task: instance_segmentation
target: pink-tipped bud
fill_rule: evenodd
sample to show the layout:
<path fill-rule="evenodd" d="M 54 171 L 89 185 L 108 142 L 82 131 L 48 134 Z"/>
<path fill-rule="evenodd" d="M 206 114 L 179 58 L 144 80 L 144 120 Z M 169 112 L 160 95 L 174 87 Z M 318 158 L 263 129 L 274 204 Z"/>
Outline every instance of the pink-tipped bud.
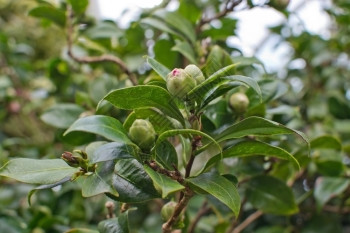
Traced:
<path fill-rule="evenodd" d="M 185 72 L 185 70 L 178 68 L 177 68 L 173 70 L 168 74 L 166 83 L 168 91 L 174 96 L 175 96 L 181 99 L 184 99 L 190 90 L 191 91 L 196 85 L 196 80 L 191 76 Z"/>

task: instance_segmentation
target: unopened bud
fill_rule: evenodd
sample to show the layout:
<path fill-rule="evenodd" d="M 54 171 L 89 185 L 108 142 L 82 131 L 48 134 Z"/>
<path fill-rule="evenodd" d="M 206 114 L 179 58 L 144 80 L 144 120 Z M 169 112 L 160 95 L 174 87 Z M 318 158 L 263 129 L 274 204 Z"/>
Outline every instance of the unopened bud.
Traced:
<path fill-rule="evenodd" d="M 142 119 L 138 119 L 133 122 L 133 123 L 129 130 L 129 135 L 132 141 L 136 143 L 141 149 L 149 149 L 153 147 L 156 137 L 156 133 L 154 129 L 152 124 L 147 120 Z"/>
<path fill-rule="evenodd" d="M 196 85 L 196 80 L 186 72 L 182 69 L 180 69 L 176 68 L 168 74 L 166 84 L 168 90 L 172 95 L 177 97 L 181 99 L 184 99 L 190 90 L 191 91 Z"/>
<path fill-rule="evenodd" d="M 195 65 L 191 64 L 187 66 L 186 66 L 184 70 L 184 71 L 196 80 L 196 83 L 197 85 L 201 83 L 205 80 L 205 78 L 201 70 Z"/>
<path fill-rule="evenodd" d="M 241 114 L 245 113 L 249 105 L 249 100 L 247 96 L 245 94 L 241 93 L 235 93 L 231 95 L 229 102 L 230 106 L 236 113 Z"/>

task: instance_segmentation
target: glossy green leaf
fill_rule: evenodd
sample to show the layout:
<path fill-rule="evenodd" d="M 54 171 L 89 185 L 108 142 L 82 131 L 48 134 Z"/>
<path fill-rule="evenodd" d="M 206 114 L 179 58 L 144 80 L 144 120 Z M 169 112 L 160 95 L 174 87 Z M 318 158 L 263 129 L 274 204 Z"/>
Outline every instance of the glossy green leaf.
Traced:
<path fill-rule="evenodd" d="M 129 233 L 128 218 L 128 212 L 124 212 L 126 213 L 121 213 L 117 218 L 113 218 L 109 219 L 103 221 L 98 224 L 98 229 L 100 233 Z"/>
<path fill-rule="evenodd" d="M 162 9 L 157 11 L 152 15 L 162 20 L 168 25 L 173 28 L 184 36 L 193 44 L 195 43 L 196 38 L 195 31 L 191 23 L 186 19 L 177 13 L 176 12 L 172 12 Z"/>
<path fill-rule="evenodd" d="M 294 214 L 298 212 L 298 207 L 297 205 L 291 189 L 283 182 L 275 177 L 262 175 L 254 177 L 247 182 L 247 191 L 246 196 L 248 201 L 256 208 L 264 212 L 269 213 L 280 215 L 289 215 Z"/>
<path fill-rule="evenodd" d="M 206 60 L 206 62 L 202 70 L 206 76 L 210 76 L 217 72 L 217 71 L 223 67 L 226 67 L 231 65 L 234 63 L 230 55 L 226 50 L 221 47 L 217 45 L 214 45 L 211 49 L 209 54 Z M 228 71 L 225 75 L 225 76 L 232 75 L 236 73 L 236 69 L 239 64 L 235 63 L 236 64 L 235 69 L 232 69 Z"/>
<path fill-rule="evenodd" d="M 144 108 L 140 109 L 136 109 L 131 113 L 130 113 L 128 117 L 124 122 L 124 128 L 128 131 L 132 124 L 136 119 L 148 119 L 152 124 L 156 132 L 156 133 L 160 134 L 168 130 L 173 129 L 175 128 L 173 122 L 166 116 L 158 110 L 154 108 Z"/>
<path fill-rule="evenodd" d="M 341 150 L 342 148 L 342 146 L 339 140 L 332 136 L 326 135 L 319 137 L 312 140 L 310 142 L 311 149 L 328 149 Z"/>
<path fill-rule="evenodd" d="M 235 63 L 239 63 L 239 66 L 250 66 L 255 64 L 260 65 L 263 69 L 265 73 L 267 73 L 264 63 L 257 58 L 255 57 L 249 57 L 239 56 L 235 56 L 233 59 Z"/>
<path fill-rule="evenodd" d="M 309 141 L 303 133 L 289 128 L 283 125 L 276 122 L 259 117 L 252 116 L 245 119 L 229 127 L 218 135 L 217 134 L 216 140 L 220 142 L 226 140 L 235 138 L 239 138 L 251 135 L 260 136 L 278 135 L 283 134 L 296 134 L 299 136 L 309 145 Z"/>
<path fill-rule="evenodd" d="M 82 196 L 85 197 L 90 197 L 105 193 L 106 193 L 110 194 L 114 196 L 118 196 L 118 193 L 111 184 L 114 168 L 114 162 L 112 161 L 106 161 L 108 162 L 99 163 L 95 172 L 91 174 L 86 175 L 79 177 L 77 181 L 81 184 L 82 190 Z"/>
<path fill-rule="evenodd" d="M 319 210 L 332 198 L 339 195 L 345 191 L 349 185 L 350 183 L 349 179 L 345 178 L 337 177 L 318 177 L 315 184 L 314 196 L 316 200 L 317 206 Z"/>
<path fill-rule="evenodd" d="M 76 14 L 80 14 L 84 13 L 89 4 L 89 1 L 87 0 L 69 0 L 69 2 L 71 5 L 73 10 Z"/>
<path fill-rule="evenodd" d="M 65 135 L 71 132 L 76 131 L 81 131 L 85 132 L 92 133 L 105 137 L 105 138 L 113 141 L 131 143 L 130 139 L 128 138 L 127 133 L 120 122 L 116 119 L 108 116 L 98 115 L 95 115 L 81 118 L 74 122 L 67 130 L 64 134 Z"/>
<path fill-rule="evenodd" d="M 119 195 L 118 197 L 111 197 L 118 201 L 128 203 L 134 203 L 147 201 L 155 198 L 159 198 L 160 196 L 156 189 L 154 188 L 153 183 L 141 164 L 134 159 L 124 159 L 116 162 L 112 183 L 114 188 L 118 191 Z"/>
<path fill-rule="evenodd" d="M 91 157 L 91 163 L 95 163 L 100 162 L 114 160 L 118 159 L 137 158 L 139 154 L 137 154 L 139 149 L 135 145 L 122 143 L 118 142 L 111 142 L 113 143 L 108 143 L 101 146 L 96 149 Z"/>
<path fill-rule="evenodd" d="M 166 140 L 163 141 L 155 147 L 154 153 L 155 155 L 155 160 L 158 162 L 167 169 L 172 170 L 174 169 L 174 165 L 176 168 L 178 165 L 178 160 L 177 153 L 174 147 L 171 143 Z"/>
<path fill-rule="evenodd" d="M 152 68 L 155 72 L 159 74 L 160 78 L 161 76 L 166 82 L 167 76 L 171 71 L 166 67 L 154 59 L 148 56 L 146 56 L 147 62 Z"/>
<path fill-rule="evenodd" d="M 60 10 L 60 9 L 48 6 L 39 6 L 39 7 L 32 9 L 29 13 L 29 15 L 40 18 L 43 18 L 49 20 L 62 27 L 64 27 L 66 22 L 66 17 L 64 11 Z"/>
<path fill-rule="evenodd" d="M 230 76 L 226 76 L 222 77 L 223 81 L 220 83 L 214 86 L 209 90 L 206 93 L 203 97 L 201 104 L 201 108 L 202 108 L 208 104 L 213 100 L 218 97 L 224 94 L 229 90 L 240 85 L 244 85 L 248 87 L 250 87 L 257 93 L 261 100 L 261 98 L 262 94 L 259 86 L 257 82 L 253 79 L 249 77 L 238 75 L 234 75 Z"/>
<path fill-rule="evenodd" d="M 93 26 L 88 28 L 84 33 L 87 37 L 94 40 L 99 39 L 105 39 L 118 38 L 124 35 L 122 29 L 118 28 L 118 27 L 115 22 L 109 21 L 99 21 Z"/>
<path fill-rule="evenodd" d="M 21 182 L 33 184 L 53 184 L 60 181 L 66 177 L 70 177 L 80 169 L 74 168 L 67 165 L 63 160 L 59 159 L 41 159 L 39 160 L 35 159 L 19 158 L 11 160 L 3 166 L 0 170 L 0 176 L 5 176 L 17 180 Z"/>
<path fill-rule="evenodd" d="M 307 222 L 306 222 L 304 227 L 301 229 L 300 233 L 327 233 L 344 232 L 344 228 L 340 222 L 339 215 L 337 216 L 334 214 L 330 215 L 332 214 L 323 213 L 322 215 L 316 214 L 313 215 L 311 219 Z"/>
<path fill-rule="evenodd" d="M 316 160 L 317 171 L 321 174 L 325 176 L 339 176 L 343 174 L 346 168 L 343 163 L 342 161 L 330 159 L 318 159 L 320 160 Z"/>
<path fill-rule="evenodd" d="M 190 185 L 192 185 L 212 195 L 229 207 L 233 211 L 236 216 L 238 216 L 240 209 L 240 197 L 236 188 L 235 185 L 225 178 L 217 174 L 213 173 L 204 173 L 196 177 L 187 179 L 186 179 Z"/>
<path fill-rule="evenodd" d="M 79 118 L 80 114 L 84 112 L 83 108 L 77 105 L 73 104 L 56 104 L 50 108 L 45 111 L 41 116 L 41 120 L 45 122 L 47 124 L 53 126 L 57 128 L 67 129 L 75 120 Z"/>
<path fill-rule="evenodd" d="M 197 62 L 195 56 L 195 50 L 194 52 L 193 48 L 188 42 L 184 41 L 176 40 L 176 45 L 170 50 L 175 51 L 176 51 L 180 53 L 185 57 L 193 64 L 197 64 Z"/>
<path fill-rule="evenodd" d="M 153 107 L 157 108 L 169 116 L 174 118 L 184 125 L 184 121 L 183 117 L 181 113 L 177 107 L 172 96 L 165 90 L 161 87 L 148 85 L 142 86 L 137 86 L 119 89 L 113 91 L 106 95 L 103 99 L 108 101 L 118 108 L 131 110 L 139 108 Z"/>
<path fill-rule="evenodd" d="M 179 191 L 184 189 L 185 187 L 177 182 L 168 177 L 157 172 L 156 172 L 152 169 L 146 165 L 144 165 L 144 168 L 147 173 L 151 178 L 156 189 L 161 191 L 162 197 L 162 198 L 166 198 L 167 196 L 171 194 Z"/>
<path fill-rule="evenodd" d="M 177 129 L 175 130 L 171 130 L 167 131 L 160 135 L 159 136 L 156 142 L 155 147 L 156 149 L 159 145 L 160 147 L 161 142 L 170 137 L 178 135 L 199 135 L 208 139 L 213 143 L 216 145 L 220 152 L 222 151 L 221 147 L 217 142 L 217 141 L 210 136 L 200 131 L 191 129 Z M 199 149 L 200 151 L 200 148 Z"/>
<path fill-rule="evenodd" d="M 222 156 L 223 158 L 240 157 L 244 157 L 257 155 L 273 157 L 277 158 L 291 161 L 296 167 L 300 168 L 298 161 L 294 157 L 294 156 L 285 150 L 281 148 L 274 146 L 268 144 L 263 142 L 257 141 L 245 141 L 236 144 L 233 146 L 223 151 Z M 217 162 L 221 160 L 221 156 L 222 155 L 218 154 L 209 159 L 205 166 L 203 170 L 207 169 Z"/>
<path fill-rule="evenodd" d="M 230 73 L 237 65 L 238 64 L 234 64 L 227 66 L 217 71 L 208 78 L 205 81 L 198 85 L 188 93 L 188 98 L 200 102 L 206 94 L 208 92 L 218 84 L 224 81 L 223 77 L 230 75 Z"/>
<path fill-rule="evenodd" d="M 213 26 L 210 28 L 206 30 L 205 30 L 201 33 L 204 38 L 209 37 L 215 40 L 217 39 L 226 40 L 227 38 L 228 37 L 234 35 L 236 27 L 237 22 L 238 20 L 231 17 L 227 17 L 225 18 L 219 19 L 221 24 L 221 26 L 220 28 L 214 27 Z"/>
<path fill-rule="evenodd" d="M 141 23 L 146 24 L 150 26 L 158 29 L 161 31 L 163 31 L 173 35 L 175 35 L 181 38 L 186 39 L 184 35 L 178 31 L 174 29 L 174 28 L 167 24 L 162 20 L 161 19 L 148 17 L 148 18 L 143 19 L 142 18 Z"/>

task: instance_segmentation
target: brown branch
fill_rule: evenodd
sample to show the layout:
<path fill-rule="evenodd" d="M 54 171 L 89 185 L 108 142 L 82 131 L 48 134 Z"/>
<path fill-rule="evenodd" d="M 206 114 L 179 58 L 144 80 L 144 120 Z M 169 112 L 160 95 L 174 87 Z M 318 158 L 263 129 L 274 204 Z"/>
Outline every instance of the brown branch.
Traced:
<path fill-rule="evenodd" d="M 197 224 L 201 218 L 202 217 L 210 211 L 210 209 L 207 205 L 209 204 L 207 203 L 209 202 L 205 201 L 195 217 L 191 223 L 188 229 L 188 233 L 193 233 Z"/>
<path fill-rule="evenodd" d="M 138 84 L 137 79 L 134 73 L 132 73 L 124 62 L 119 58 L 113 55 L 107 54 L 106 54 L 99 56 L 87 56 L 79 57 L 74 54 L 72 50 L 73 44 L 73 38 L 72 38 L 74 30 L 73 19 L 73 12 L 71 6 L 67 5 L 67 44 L 68 50 L 67 52 L 70 57 L 77 62 L 82 63 L 87 63 L 106 62 L 110 62 L 114 63 L 119 66 L 124 73 L 128 75 L 129 79 L 132 83 L 133 85 L 137 85 Z"/>
<path fill-rule="evenodd" d="M 248 217 L 239 225 L 230 233 L 239 233 L 241 232 L 254 221 L 263 215 L 263 212 L 259 210 L 255 212 Z"/>
<path fill-rule="evenodd" d="M 201 144 L 202 136 L 194 136 L 192 140 L 192 145 L 191 155 L 189 160 L 186 166 L 185 171 L 185 178 L 189 177 L 190 175 L 193 164 L 195 157 L 195 153 L 198 147 L 202 145 Z"/>
<path fill-rule="evenodd" d="M 324 211 L 340 214 L 349 214 L 350 212 L 350 207 L 347 207 L 339 208 L 339 206 L 337 206 L 325 205 L 323 208 Z"/>
<path fill-rule="evenodd" d="M 150 168 L 159 173 L 165 175 L 174 180 L 180 183 L 180 184 L 184 184 L 184 179 L 181 174 L 178 170 L 172 171 L 170 171 L 159 166 L 156 162 L 152 160 L 153 161 L 145 161 L 145 165 L 146 163 Z"/>
<path fill-rule="evenodd" d="M 208 23 L 209 23 L 214 20 L 219 19 L 225 16 L 231 12 L 235 10 L 233 9 L 238 6 L 242 1 L 243 0 L 228 0 L 225 5 L 225 7 L 223 11 L 219 12 L 215 15 L 211 17 L 207 18 L 201 18 L 201 19 L 198 24 L 196 28 L 197 33 L 198 32 L 201 30 L 202 26 Z"/>
<path fill-rule="evenodd" d="M 171 233 L 172 227 L 182 212 L 186 207 L 188 203 L 188 202 L 194 194 L 192 190 L 190 188 L 186 187 L 184 194 L 184 195 L 181 199 L 177 204 L 175 208 L 175 210 L 173 214 L 167 222 L 162 225 L 162 233 Z"/>

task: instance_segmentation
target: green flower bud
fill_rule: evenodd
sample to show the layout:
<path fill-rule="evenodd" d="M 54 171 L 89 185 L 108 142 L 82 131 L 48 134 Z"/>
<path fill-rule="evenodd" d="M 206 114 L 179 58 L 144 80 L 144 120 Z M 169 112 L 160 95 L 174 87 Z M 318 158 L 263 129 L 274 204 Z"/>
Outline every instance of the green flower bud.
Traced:
<path fill-rule="evenodd" d="M 245 94 L 241 93 L 235 93 L 233 94 L 232 94 L 229 100 L 229 104 L 230 106 L 236 113 L 241 114 L 245 113 L 249 105 L 249 100 L 247 96 Z"/>
<path fill-rule="evenodd" d="M 165 222 L 169 220 L 171 218 L 174 213 L 177 203 L 173 201 L 170 201 L 163 206 L 161 210 L 161 216 L 163 221 Z M 178 217 L 176 221 L 173 226 L 173 228 L 183 228 L 184 226 L 184 215 L 182 212 Z"/>
<path fill-rule="evenodd" d="M 205 78 L 201 70 L 195 65 L 191 64 L 187 66 L 186 66 L 184 70 L 187 73 L 191 76 L 196 80 L 197 85 L 201 83 L 205 80 Z"/>
<path fill-rule="evenodd" d="M 83 159 L 76 156 L 72 156 L 74 155 L 70 152 L 66 152 L 68 151 L 64 152 L 61 156 L 61 157 L 69 166 L 74 167 L 80 167 L 80 165 L 81 161 L 79 160 Z"/>
<path fill-rule="evenodd" d="M 176 204 L 177 206 L 177 203 L 173 201 L 171 201 L 167 203 L 162 207 L 161 212 L 161 216 L 163 221 L 165 222 L 169 220 L 172 216 L 175 210 Z"/>
<path fill-rule="evenodd" d="M 190 90 L 192 90 L 196 85 L 196 80 L 188 74 L 182 69 L 178 69 L 176 68 L 168 74 L 166 84 L 168 91 L 174 96 L 176 96 L 180 98 L 180 99 L 184 99 Z"/>
<path fill-rule="evenodd" d="M 129 135 L 132 141 L 136 143 L 141 149 L 149 149 L 153 147 L 156 137 L 156 133 L 154 129 L 152 124 L 147 120 L 142 119 L 138 119 L 134 121 L 129 130 Z"/>

